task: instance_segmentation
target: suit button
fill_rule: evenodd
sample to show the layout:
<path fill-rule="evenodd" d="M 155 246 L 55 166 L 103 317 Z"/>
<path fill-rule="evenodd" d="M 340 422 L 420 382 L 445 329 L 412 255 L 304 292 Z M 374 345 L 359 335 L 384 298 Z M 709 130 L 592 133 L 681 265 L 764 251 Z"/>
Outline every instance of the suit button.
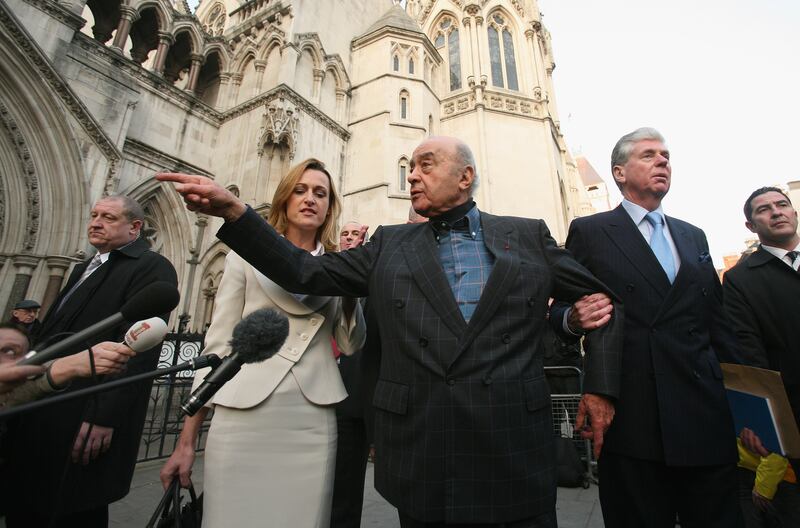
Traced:
<path fill-rule="evenodd" d="M 510 343 L 511 339 L 511 336 L 507 333 L 506 333 L 502 335 L 502 342 L 506 344 Z"/>
<path fill-rule="evenodd" d="M 693 335 L 697 332 L 697 328 L 695 327 L 691 327 L 688 331 L 689 335 Z"/>
<path fill-rule="evenodd" d="M 535 302 L 534 298 L 533 297 L 529 297 L 528 296 L 527 301 L 528 306 L 534 306 Z"/>
<path fill-rule="evenodd" d="M 300 337 L 301 337 L 301 339 L 305 341 L 308 340 L 309 337 L 308 334 L 303 333 Z"/>
<path fill-rule="evenodd" d="M 493 381 L 492 377 L 489 375 L 488 375 L 482 380 L 484 385 L 491 385 Z"/>
<path fill-rule="evenodd" d="M 289 350 L 290 354 L 295 355 L 299 354 L 298 353 L 298 350 L 295 348 L 290 348 Z"/>
<path fill-rule="evenodd" d="M 630 292 L 634 291 L 635 287 L 635 285 L 633 284 L 628 284 L 626 285 L 626 289 L 629 293 Z"/>
<path fill-rule="evenodd" d="M 405 304 L 405 302 L 401 299 L 396 299 L 394 302 L 395 307 L 398 308 L 403 308 Z"/>
<path fill-rule="evenodd" d="M 707 297 L 708 293 L 706 288 L 702 288 L 702 295 Z"/>
<path fill-rule="evenodd" d="M 312 326 L 316 326 L 319 322 L 317 319 L 312 318 L 311 320 L 310 318 L 310 323 Z"/>
<path fill-rule="evenodd" d="M 453 386 L 455 384 L 455 380 L 452 378 L 448 377 L 447 379 L 446 377 L 446 382 L 449 386 Z"/>
<path fill-rule="evenodd" d="M 428 344 L 428 340 L 425 338 L 423 337 L 419 339 L 419 345 L 422 347 L 426 347 Z"/>
<path fill-rule="evenodd" d="M 652 334 L 656 334 L 657 332 L 658 331 L 654 328 L 651 328 L 651 332 Z"/>
<path fill-rule="evenodd" d="M 698 379 L 700 379 L 700 375 L 695 369 L 693 372 L 694 377 Z"/>

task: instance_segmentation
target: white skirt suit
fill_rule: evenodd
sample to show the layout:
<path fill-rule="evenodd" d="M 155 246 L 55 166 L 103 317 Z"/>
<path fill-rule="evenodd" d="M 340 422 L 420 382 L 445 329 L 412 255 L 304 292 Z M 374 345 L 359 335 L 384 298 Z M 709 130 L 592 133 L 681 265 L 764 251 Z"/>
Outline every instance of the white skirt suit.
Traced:
<path fill-rule="evenodd" d="M 223 277 L 218 289 L 212 322 L 207 332 L 205 352 L 223 356 L 230 353 L 229 341 L 234 327 L 246 315 L 260 308 L 273 308 L 284 313 L 289 319 L 289 336 L 277 354 L 263 363 L 244 365 L 239 373 L 219 390 L 210 403 L 215 409 L 206 445 L 204 476 L 204 528 L 291 527 L 312 528 L 329 526 L 337 437 L 334 404 L 347 397 L 333 353 L 330 338 L 334 336 L 342 353 L 350 355 L 364 344 L 365 322 L 359 305 L 349 321 L 345 321 L 339 297 L 315 298 L 302 302 L 259 273 L 234 252 L 227 255 Z M 207 372 L 197 372 L 193 389 L 200 384 Z"/>

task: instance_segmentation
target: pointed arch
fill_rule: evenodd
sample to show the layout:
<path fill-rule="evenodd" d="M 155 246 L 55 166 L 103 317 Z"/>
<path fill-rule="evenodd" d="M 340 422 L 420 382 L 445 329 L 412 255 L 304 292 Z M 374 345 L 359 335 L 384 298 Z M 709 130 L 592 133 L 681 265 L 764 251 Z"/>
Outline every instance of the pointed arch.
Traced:
<path fill-rule="evenodd" d="M 461 37 L 460 26 L 456 15 L 448 11 L 443 11 L 435 20 L 431 27 L 429 37 L 444 59 L 446 66 L 447 79 L 446 86 L 451 92 L 462 88 L 461 51 Z"/>
<path fill-rule="evenodd" d="M 486 22 L 487 38 L 490 62 L 491 80 L 493 86 L 516 91 L 520 90 L 517 64 L 515 38 L 519 34 L 514 18 L 504 8 L 498 7 L 490 12 Z"/>
<path fill-rule="evenodd" d="M 193 21 L 182 21 L 176 23 L 172 31 L 173 36 L 177 39 L 178 35 L 182 32 L 188 32 L 191 40 L 191 52 L 199 54 L 203 49 L 203 44 L 204 40 L 195 22 Z"/>
<path fill-rule="evenodd" d="M 220 71 L 229 71 L 229 67 L 231 63 L 232 59 L 227 47 L 222 42 L 214 42 L 207 44 L 202 54 L 207 58 L 213 53 L 217 53 L 220 69 Z"/>

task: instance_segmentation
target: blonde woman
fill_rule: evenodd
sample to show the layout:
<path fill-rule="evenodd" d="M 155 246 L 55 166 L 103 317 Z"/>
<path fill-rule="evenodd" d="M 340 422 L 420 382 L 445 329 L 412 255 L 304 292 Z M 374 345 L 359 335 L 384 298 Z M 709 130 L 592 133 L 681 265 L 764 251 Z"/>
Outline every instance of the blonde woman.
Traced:
<path fill-rule="evenodd" d="M 260 308 L 272 308 L 283 312 L 289 318 L 289 337 L 279 352 L 263 363 L 247 365 L 215 395 L 209 406 L 215 408 L 205 450 L 203 527 L 329 527 L 337 432 L 334 404 L 347 397 L 331 348 L 332 335 L 343 354 L 353 354 L 364 342 L 364 323 L 360 309 L 353 300 L 288 293 L 258 272 L 232 251 L 227 259 L 203 353 L 230 354 L 228 343 L 234 327 L 243 317 Z M 340 204 L 329 173 L 319 160 L 309 159 L 292 168 L 277 186 L 268 220 L 275 229 L 296 246 L 316 254 L 337 249 Z M 204 408 L 194 416 L 187 418 L 175 450 L 160 473 L 165 487 L 177 475 L 185 487 L 189 483 L 197 436 L 209 407 Z M 198 371 L 194 385 L 200 384 L 206 373 Z"/>

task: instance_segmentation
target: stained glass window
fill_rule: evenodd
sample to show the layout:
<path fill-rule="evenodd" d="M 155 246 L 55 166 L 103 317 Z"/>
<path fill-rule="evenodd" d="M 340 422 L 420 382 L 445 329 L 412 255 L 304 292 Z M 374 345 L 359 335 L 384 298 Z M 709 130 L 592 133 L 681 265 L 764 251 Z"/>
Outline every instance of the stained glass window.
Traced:
<path fill-rule="evenodd" d="M 519 90 L 519 85 L 516 67 L 513 37 L 508 27 L 505 18 L 498 14 L 494 14 L 490 19 L 487 31 L 492 79 L 492 86 L 505 87 L 511 90 Z"/>
<path fill-rule="evenodd" d="M 448 50 L 450 85 L 450 90 L 456 90 L 461 88 L 461 73 L 460 62 L 459 39 L 458 29 L 454 29 L 448 36 Z"/>

